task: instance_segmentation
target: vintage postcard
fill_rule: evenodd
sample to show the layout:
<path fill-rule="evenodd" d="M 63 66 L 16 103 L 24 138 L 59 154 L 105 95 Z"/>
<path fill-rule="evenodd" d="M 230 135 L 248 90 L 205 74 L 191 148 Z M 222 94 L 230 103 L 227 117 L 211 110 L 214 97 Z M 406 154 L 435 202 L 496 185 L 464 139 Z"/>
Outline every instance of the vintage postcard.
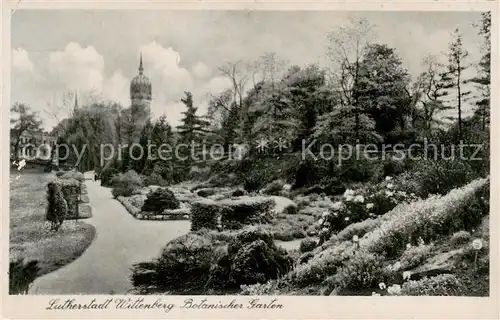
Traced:
<path fill-rule="evenodd" d="M 494 138 L 498 120 L 498 3 L 494 1 L 459 2 L 288 2 L 80 2 L 4 1 L 2 21 L 2 202 L 2 317 L 8 319 L 135 318 L 304 318 L 434 318 L 498 319 L 498 190 L 498 144 Z"/>

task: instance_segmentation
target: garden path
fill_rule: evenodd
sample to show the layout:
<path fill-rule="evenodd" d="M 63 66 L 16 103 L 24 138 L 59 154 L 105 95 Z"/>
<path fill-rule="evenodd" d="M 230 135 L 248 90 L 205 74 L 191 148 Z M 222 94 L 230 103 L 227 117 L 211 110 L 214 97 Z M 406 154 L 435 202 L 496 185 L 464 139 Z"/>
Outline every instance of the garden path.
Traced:
<path fill-rule="evenodd" d="M 132 265 L 137 262 L 148 261 L 159 256 L 161 250 L 167 242 L 188 232 L 190 227 L 190 221 L 157 221 L 137 220 L 131 216 L 121 204 L 111 196 L 111 189 L 100 186 L 100 181 L 86 180 L 93 217 L 84 221 L 95 226 L 96 232 L 95 239 L 83 255 L 71 263 L 51 273 L 45 275 L 34 281 L 29 294 L 125 294 L 133 288 L 130 279 Z M 70 220 L 64 223 L 72 223 Z"/>

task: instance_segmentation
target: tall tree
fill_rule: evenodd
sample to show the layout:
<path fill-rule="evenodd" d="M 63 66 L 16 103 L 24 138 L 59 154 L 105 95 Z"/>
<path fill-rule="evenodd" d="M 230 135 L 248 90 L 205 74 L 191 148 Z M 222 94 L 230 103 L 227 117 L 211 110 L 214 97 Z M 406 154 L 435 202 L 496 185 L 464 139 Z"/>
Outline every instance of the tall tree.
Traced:
<path fill-rule="evenodd" d="M 456 100 L 458 132 L 458 139 L 462 139 L 463 107 L 464 98 L 472 92 L 468 91 L 463 91 L 463 85 L 469 81 L 464 78 L 464 73 L 468 66 L 466 59 L 468 56 L 468 51 L 463 47 L 462 36 L 458 28 L 456 28 L 453 34 L 453 39 L 449 46 L 447 70 L 443 74 L 443 78 L 445 82 L 445 88 L 456 91 Z"/>
<path fill-rule="evenodd" d="M 209 132 L 208 127 L 210 124 L 204 117 L 198 116 L 197 113 L 198 108 L 194 106 L 192 94 L 189 92 L 185 92 L 185 97 L 181 99 L 181 100 L 188 110 L 182 112 L 184 116 L 181 120 L 182 124 L 177 127 L 182 142 L 187 143 L 195 142 L 198 143 L 202 140 L 205 135 Z"/>
<path fill-rule="evenodd" d="M 32 112 L 30 107 L 28 105 L 21 103 L 16 103 L 10 109 L 11 113 L 11 117 L 10 121 L 11 127 L 11 137 L 13 137 L 13 147 L 15 155 L 14 156 L 16 160 L 19 160 L 19 148 L 21 140 L 22 135 L 26 133 L 32 134 L 40 130 L 40 128 L 42 121 L 38 118 L 38 114 L 36 112 Z"/>
<path fill-rule="evenodd" d="M 375 120 L 376 129 L 379 133 L 387 138 L 392 131 L 396 130 L 404 131 L 406 126 L 407 118 L 410 114 L 412 110 L 409 109 L 407 89 L 409 84 L 410 77 L 407 71 L 402 65 L 402 61 L 394 49 L 382 44 L 371 44 L 367 48 L 363 56 L 363 60 L 360 64 L 357 84 L 354 87 L 354 92 L 359 108 Z"/>
<path fill-rule="evenodd" d="M 332 67 L 329 74 L 337 90 L 340 94 L 340 102 L 346 116 L 352 116 L 354 121 L 353 133 L 356 140 L 361 128 L 361 119 L 360 117 L 363 112 L 359 104 L 359 95 L 357 91 L 360 75 L 360 69 L 363 58 L 363 54 L 370 43 L 373 39 L 373 27 L 365 18 L 350 18 L 349 23 L 345 26 L 338 27 L 338 29 L 328 34 L 328 42 L 327 55 L 332 63 Z"/>
<path fill-rule="evenodd" d="M 442 124 L 442 121 L 436 117 L 438 114 L 451 108 L 442 102 L 442 98 L 448 95 L 445 89 L 445 85 L 442 78 L 442 71 L 443 65 L 437 62 L 436 56 L 428 56 L 423 59 L 422 63 L 424 70 L 417 79 L 416 84 L 419 88 L 421 95 L 420 99 L 421 103 L 421 108 L 418 116 L 420 121 L 424 137 L 429 139 L 431 137 L 434 124 Z"/>
<path fill-rule="evenodd" d="M 482 49 L 483 54 L 478 66 L 478 76 L 472 79 L 472 82 L 476 83 L 481 95 L 476 103 L 477 107 L 474 114 L 481 119 L 482 130 L 485 130 L 489 122 L 490 110 L 490 94 L 491 72 L 491 12 L 483 12 L 481 22 L 478 26 L 479 28 L 479 34 L 483 36 L 484 38 Z"/>

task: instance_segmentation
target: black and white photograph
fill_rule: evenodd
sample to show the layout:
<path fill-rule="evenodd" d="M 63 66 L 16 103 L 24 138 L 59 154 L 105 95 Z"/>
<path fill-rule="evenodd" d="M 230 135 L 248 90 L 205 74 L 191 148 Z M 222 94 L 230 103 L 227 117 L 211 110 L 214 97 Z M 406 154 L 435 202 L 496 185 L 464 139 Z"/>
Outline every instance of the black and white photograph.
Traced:
<path fill-rule="evenodd" d="M 103 10 L 89 9 L 22 9 L 12 13 L 10 31 L 10 151 L 8 181 L 9 205 L 3 208 L 8 217 L 8 295 L 112 295 L 105 303 L 118 309 L 163 308 L 154 299 L 147 303 L 145 296 L 188 296 L 180 306 L 202 309 L 237 308 L 237 300 L 209 300 L 210 296 L 254 296 L 247 308 L 280 308 L 278 298 L 261 300 L 260 296 L 363 296 L 381 299 L 397 296 L 436 296 L 491 297 L 490 245 L 490 99 L 492 64 L 492 34 L 492 11 L 298 10 Z M 73 299 L 47 299 L 47 310 L 81 309 Z"/>

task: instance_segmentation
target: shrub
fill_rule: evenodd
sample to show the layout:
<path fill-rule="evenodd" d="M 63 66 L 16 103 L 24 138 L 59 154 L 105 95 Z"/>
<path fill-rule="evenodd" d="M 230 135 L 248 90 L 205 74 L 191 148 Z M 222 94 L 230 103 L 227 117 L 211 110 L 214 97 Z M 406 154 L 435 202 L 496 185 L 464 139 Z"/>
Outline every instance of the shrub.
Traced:
<path fill-rule="evenodd" d="M 384 261 L 383 257 L 375 254 L 360 250 L 355 252 L 345 264 L 337 270 L 337 272 L 334 278 L 334 282 L 338 290 L 356 290 L 374 288 L 381 282 L 383 282 L 384 276 L 383 261 Z"/>
<path fill-rule="evenodd" d="M 469 242 L 471 238 L 471 234 L 468 232 L 463 230 L 455 233 L 451 236 L 450 241 L 451 245 L 456 246 L 462 245 L 467 243 Z"/>
<path fill-rule="evenodd" d="M 68 212 L 68 206 L 61 189 L 61 183 L 57 180 L 48 183 L 47 187 L 48 187 L 47 195 L 48 205 L 46 215 L 46 220 L 51 223 L 51 229 L 55 231 L 59 230 L 60 227 L 64 221 Z"/>
<path fill-rule="evenodd" d="M 255 227 L 251 227 L 243 230 L 229 243 L 226 257 L 220 260 L 218 266 L 216 274 L 218 278 L 227 274 L 229 277 L 228 286 L 238 288 L 243 284 L 248 284 L 263 283 L 269 280 L 276 279 L 280 276 L 285 274 L 293 267 L 293 262 L 285 250 L 275 245 L 272 235 Z"/>
<path fill-rule="evenodd" d="M 423 161 L 418 164 L 412 178 L 417 181 L 419 188 L 420 196 L 424 197 L 430 194 L 445 194 L 454 188 L 464 185 L 476 178 L 477 176 L 469 164 L 470 163 L 457 159 L 452 160 L 434 161 L 433 160 Z"/>
<path fill-rule="evenodd" d="M 192 203 L 191 212 L 191 231 L 195 231 L 199 230 L 203 228 L 212 229 L 217 229 L 219 226 L 220 208 L 214 201 L 206 200 L 204 201 L 198 201 Z"/>
<path fill-rule="evenodd" d="M 101 185 L 107 187 L 111 187 L 112 185 L 112 178 L 120 173 L 118 166 L 118 163 L 113 162 L 106 164 L 106 165 L 102 170 L 100 173 L 99 177 L 101 180 Z"/>
<path fill-rule="evenodd" d="M 360 244 L 372 252 L 385 253 L 390 257 L 401 251 L 408 242 L 415 243 L 420 237 L 426 242 L 433 240 L 439 235 L 449 234 L 455 231 L 476 226 L 480 224 L 483 211 L 478 209 L 477 203 L 481 199 L 476 195 L 489 183 L 489 179 L 478 179 L 463 187 L 455 189 L 444 196 L 435 196 L 408 204 L 399 205 L 390 213 L 390 217 L 383 222 L 380 227 L 364 236 Z"/>
<path fill-rule="evenodd" d="M 117 175 L 113 176 L 111 183 L 113 187 L 112 193 L 115 198 L 122 196 L 127 197 L 132 195 L 135 190 L 143 186 L 143 181 L 140 175 L 133 170 L 130 170 L 125 173 L 120 173 Z"/>
<path fill-rule="evenodd" d="M 274 200 L 261 197 L 243 197 L 239 199 L 230 199 L 220 202 L 222 205 L 220 213 L 221 221 L 221 227 L 224 229 L 238 229 L 245 225 L 259 223 L 265 223 L 270 221 L 270 216 L 271 210 L 275 204 Z"/>
<path fill-rule="evenodd" d="M 66 201 L 67 205 L 67 209 L 66 218 L 73 219 L 78 218 L 79 214 L 78 209 L 79 211 L 79 200 L 81 193 L 81 184 L 77 180 L 68 178 L 69 179 L 58 180 L 61 186 L 61 190 Z"/>
<path fill-rule="evenodd" d="M 225 252 L 223 244 L 214 240 L 205 234 L 189 233 L 168 243 L 157 260 L 135 264 L 133 268 L 132 281 L 134 287 L 142 293 L 162 293 L 168 291 L 174 294 L 194 294 L 202 292 L 206 289 L 206 285 L 210 278 L 210 271 L 212 267 Z"/>
<path fill-rule="evenodd" d="M 263 187 L 267 179 L 264 172 L 262 171 L 255 170 L 248 173 L 248 175 L 244 177 L 243 184 L 244 190 L 248 192 L 253 192 L 257 191 Z"/>
<path fill-rule="evenodd" d="M 302 286 L 307 286 L 320 283 L 328 276 L 334 274 L 337 270 L 349 257 L 353 251 L 353 247 L 351 242 L 346 241 L 336 246 L 330 247 L 325 250 L 320 252 L 308 259 L 307 263 L 299 265 L 290 273 L 290 278 L 293 283 Z"/>
<path fill-rule="evenodd" d="M 146 212 L 162 213 L 166 209 L 178 209 L 180 206 L 180 202 L 175 196 L 172 191 L 166 188 L 157 188 L 154 192 L 150 192 L 147 197 L 140 211 Z"/>
<path fill-rule="evenodd" d="M 151 175 L 144 178 L 144 186 L 152 186 L 150 185 L 160 186 L 164 187 L 169 185 L 168 181 L 165 180 L 160 174 L 153 172 Z"/>
<path fill-rule="evenodd" d="M 30 284 L 35 280 L 37 276 L 40 269 L 38 265 L 38 261 L 33 260 L 26 263 L 21 259 L 14 261 L 10 261 L 9 266 L 9 294 L 13 295 L 16 294 L 27 294 L 29 289 Z"/>
<path fill-rule="evenodd" d="M 458 296 L 463 295 L 466 289 L 459 279 L 455 275 L 449 274 L 444 274 L 428 278 L 426 277 L 416 281 L 411 281 L 405 282 L 402 286 L 401 295 L 416 296 Z"/>
<path fill-rule="evenodd" d="M 63 171 L 58 171 L 54 174 L 56 174 L 56 177 L 60 178 L 66 173 Z"/>
<path fill-rule="evenodd" d="M 433 246 L 429 245 L 422 244 L 417 246 L 412 246 L 406 249 L 402 254 L 399 260 L 400 264 L 400 270 L 404 270 L 413 268 L 421 264 L 425 261 L 430 257 Z"/>
<path fill-rule="evenodd" d="M 305 238 L 307 239 L 303 239 L 300 243 L 300 245 L 299 249 L 301 253 L 309 252 L 315 249 L 317 245 L 317 242 L 313 239 L 309 238 Z"/>
<path fill-rule="evenodd" d="M 352 240 L 353 236 L 357 236 L 360 238 L 369 232 L 377 228 L 381 224 L 382 220 L 380 219 L 372 219 L 370 218 L 363 221 L 349 225 L 336 235 L 336 240 L 341 241 Z"/>
<path fill-rule="evenodd" d="M 284 184 L 285 186 L 285 182 L 281 180 L 276 180 L 268 184 L 262 189 L 262 193 L 264 194 L 271 195 L 280 195 L 280 194 L 283 189 Z"/>

